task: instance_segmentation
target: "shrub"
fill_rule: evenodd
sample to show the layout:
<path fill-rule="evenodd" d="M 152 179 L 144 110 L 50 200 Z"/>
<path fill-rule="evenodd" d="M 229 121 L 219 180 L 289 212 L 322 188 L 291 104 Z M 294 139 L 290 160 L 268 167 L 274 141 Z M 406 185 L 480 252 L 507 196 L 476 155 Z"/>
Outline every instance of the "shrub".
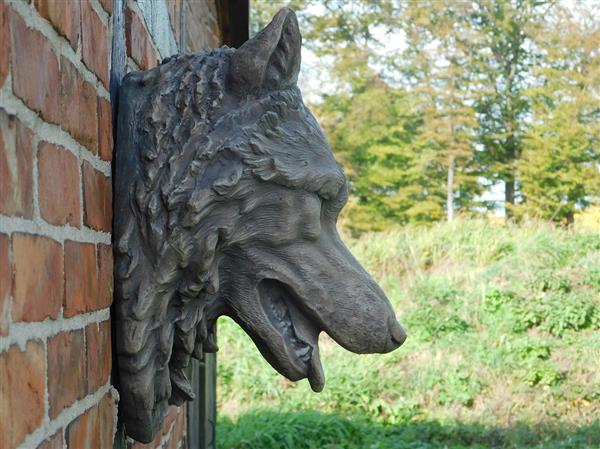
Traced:
<path fill-rule="evenodd" d="M 484 306 L 487 311 L 493 314 L 503 313 L 512 323 L 512 331 L 517 332 L 523 332 L 532 328 L 537 327 L 561 338 L 568 330 L 579 330 L 598 327 L 600 321 L 598 305 L 594 302 L 583 292 L 572 293 L 570 283 L 560 280 L 548 281 L 544 280 L 537 284 L 538 291 L 533 293 L 527 298 L 522 297 L 510 291 L 491 290 L 485 297 Z"/>

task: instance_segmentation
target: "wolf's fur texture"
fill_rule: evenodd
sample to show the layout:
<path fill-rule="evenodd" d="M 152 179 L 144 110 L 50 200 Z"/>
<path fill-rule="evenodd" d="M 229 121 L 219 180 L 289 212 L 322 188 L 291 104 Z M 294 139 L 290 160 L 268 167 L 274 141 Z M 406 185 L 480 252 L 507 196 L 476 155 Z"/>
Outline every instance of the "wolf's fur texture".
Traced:
<path fill-rule="evenodd" d="M 128 433 L 136 439 L 149 442 L 160 427 L 169 403 L 179 404 L 194 397 L 185 373 L 191 357 L 201 358 L 203 351 L 215 351 L 211 329 L 218 315 L 227 314 L 243 326 L 276 369 L 294 380 L 308 376 L 314 389 L 322 388 L 323 379 L 318 360 L 317 334 L 323 329 L 345 346 L 357 352 L 384 352 L 404 341 L 385 296 L 347 252 L 335 232 L 335 218 L 348 197 L 345 178 L 313 116 L 304 105 L 296 84 L 300 43 L 296 19 L 291 10 L 281 10 L 270 26 L 239 50 L 224 48 L 210 52 L 171 58 L 152 70 L 127 75 L 121 93 L 117 158 L 115 228 L 116 242 L 116 271 L 117 349 L 121 391 L 121 410 Z M 353 321 L 358 311 L 331 297 L 350 295 L 359 294 L 366 324 L 358 330 Z M 309 304 L 310 299 L 321 299 L 321 303 Z"/>

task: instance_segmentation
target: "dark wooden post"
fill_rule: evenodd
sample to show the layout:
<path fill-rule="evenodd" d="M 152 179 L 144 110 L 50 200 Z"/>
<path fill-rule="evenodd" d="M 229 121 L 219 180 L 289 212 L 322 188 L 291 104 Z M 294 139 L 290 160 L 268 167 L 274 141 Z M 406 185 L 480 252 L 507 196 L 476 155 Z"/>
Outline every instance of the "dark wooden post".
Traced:
<path fill-rule="evenodd" d="M 216 449 L 216 363 L 216 353 L 205 354 L 202 361 L 193 360 L 191 368 L 191 381 L 194 388 L 196 399 L 188 404 L 187 414 L 188 420 L 188 445 L 189 449 Z"/>

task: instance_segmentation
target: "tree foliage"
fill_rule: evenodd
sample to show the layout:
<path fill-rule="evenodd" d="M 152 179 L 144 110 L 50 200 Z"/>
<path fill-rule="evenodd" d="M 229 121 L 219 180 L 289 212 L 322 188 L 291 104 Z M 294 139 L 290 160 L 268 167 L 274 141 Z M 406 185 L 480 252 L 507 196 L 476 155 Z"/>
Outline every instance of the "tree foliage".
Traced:
<path fill-rule="evenodd" d="M 436 179 L 437 167 L 418 138 L 423 122 L 420 114 L 413 109 L 415 97 L 401 89 L 391 87 L 380 80 L 373 80 L 362 92 L 351 95 L 328 97 L 318 111 L 322 116 L 327 117 L 323 123 L 330 136 L 331 142 L 344 166 L 350 179 L 355 201 L 348 210 L 346 222 L 351 229 L 358 231 L 375 229 L 379 230 L 395 222 L 429 221 L 443 217 L 443 194 L 432 181 Z"/>
<path fill-rule="evenodd" d="M 600 201 L 599 143 L 600 135 L 600 0 L 561 2 L 557 0 L 475 0 L 448 2 L 433 0 L 364 0 L 348 2 L 340 0 L 295 0 L 306 45 L 318 60 L 318 69 L 327 75 L 327 88 L 315 108 L 336 154 L 351 179 L 352 198 L 344 223 L 355 231 L 382 229 L 393 223 L 427 222 L 453 218 L 456 214 L 477 214 L 500 205 L 488 199 L 491 188 L 504 188 L 502 205 L 508 217 L 533 216 L 569 224 L 576 212 Z M 255 15 L 265 22 L 280 5 L 275 2 L 257 1 Z"/>
<path fill-rule="evenodd" d="M 524 135 L 522 156 L 517 164 L 523 199 L 517 210 L 519 214 L 539 217 L 565 223 L 572 223 L 576 211 L 586 207 L 598 199 L 600 191 L 600 177 L 598 171 L 600 160 L 600 28 L 591 11 L 560 7 L 555 10 L 547 28 L 540 35 L 540 46 L 545 55 L 544 63 L 535 69 L 538 85 L 527 92 L 532 104 L 531 121 Z"/>
<path fill-rule="evenodd" d="M 441 182 L 446 172 L 446 216 L 449 221 L 453 218 L 455 208 L 462 210 L 474 205 L 474 197 L 482 191 L 477 181 L 479 173 L 473 162 L 475 155 L 475 142 L 478 125 L 475 111 L 472 106 L 475 100 L 473 85 L 474 75 L 469 69 L 473 64 L 474 57 L 471 44 L 473 32 L 469 26 L 469 4 L 460 2 L 445 4 L 432 0 L 424 0 L 411 3 L 404 13 L 403 21 L 407 47 L 403 54 L 403 59 L 410 62 L 404 69 L 408 82 L 421 99 L 420 106 L 423 122 L 420 140 L 439 166 L 444 169 L 438 174 Z"/>

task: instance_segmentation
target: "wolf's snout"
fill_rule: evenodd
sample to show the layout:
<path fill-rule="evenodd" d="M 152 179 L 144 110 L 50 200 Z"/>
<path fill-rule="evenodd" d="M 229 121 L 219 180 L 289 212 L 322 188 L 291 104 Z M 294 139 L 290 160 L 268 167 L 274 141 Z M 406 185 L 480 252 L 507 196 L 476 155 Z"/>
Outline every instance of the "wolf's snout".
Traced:
<path fill-rule="evenodd" d="M 392 351 L 400 346 L 406 341 L 407 335 L 404 329 L 399 323 L 396 318 L 391 316 L 388 321 L 388 326 L 390 334 L 390 343 L 386 349 L 387 352 Z"/>
<path fill-rule="evenodd" d="M 392 351 L 402 345 L 408 336 L 396 318 L 394 310 L 383 290 L 352 255 L 335 230 L 328 234 L 323 235 L 317 244 L 304 244 L 296 248 L 292 259 L 300 260 L 305 278 L 302 282 L 295 281 L 295 285 L 312 285 L 312 291 L 304 291 L 297 297 L 303 301 L 303 306 L 320 329 L 326 333 L 347 350 L 357 353 L 384 353 Z"/>

